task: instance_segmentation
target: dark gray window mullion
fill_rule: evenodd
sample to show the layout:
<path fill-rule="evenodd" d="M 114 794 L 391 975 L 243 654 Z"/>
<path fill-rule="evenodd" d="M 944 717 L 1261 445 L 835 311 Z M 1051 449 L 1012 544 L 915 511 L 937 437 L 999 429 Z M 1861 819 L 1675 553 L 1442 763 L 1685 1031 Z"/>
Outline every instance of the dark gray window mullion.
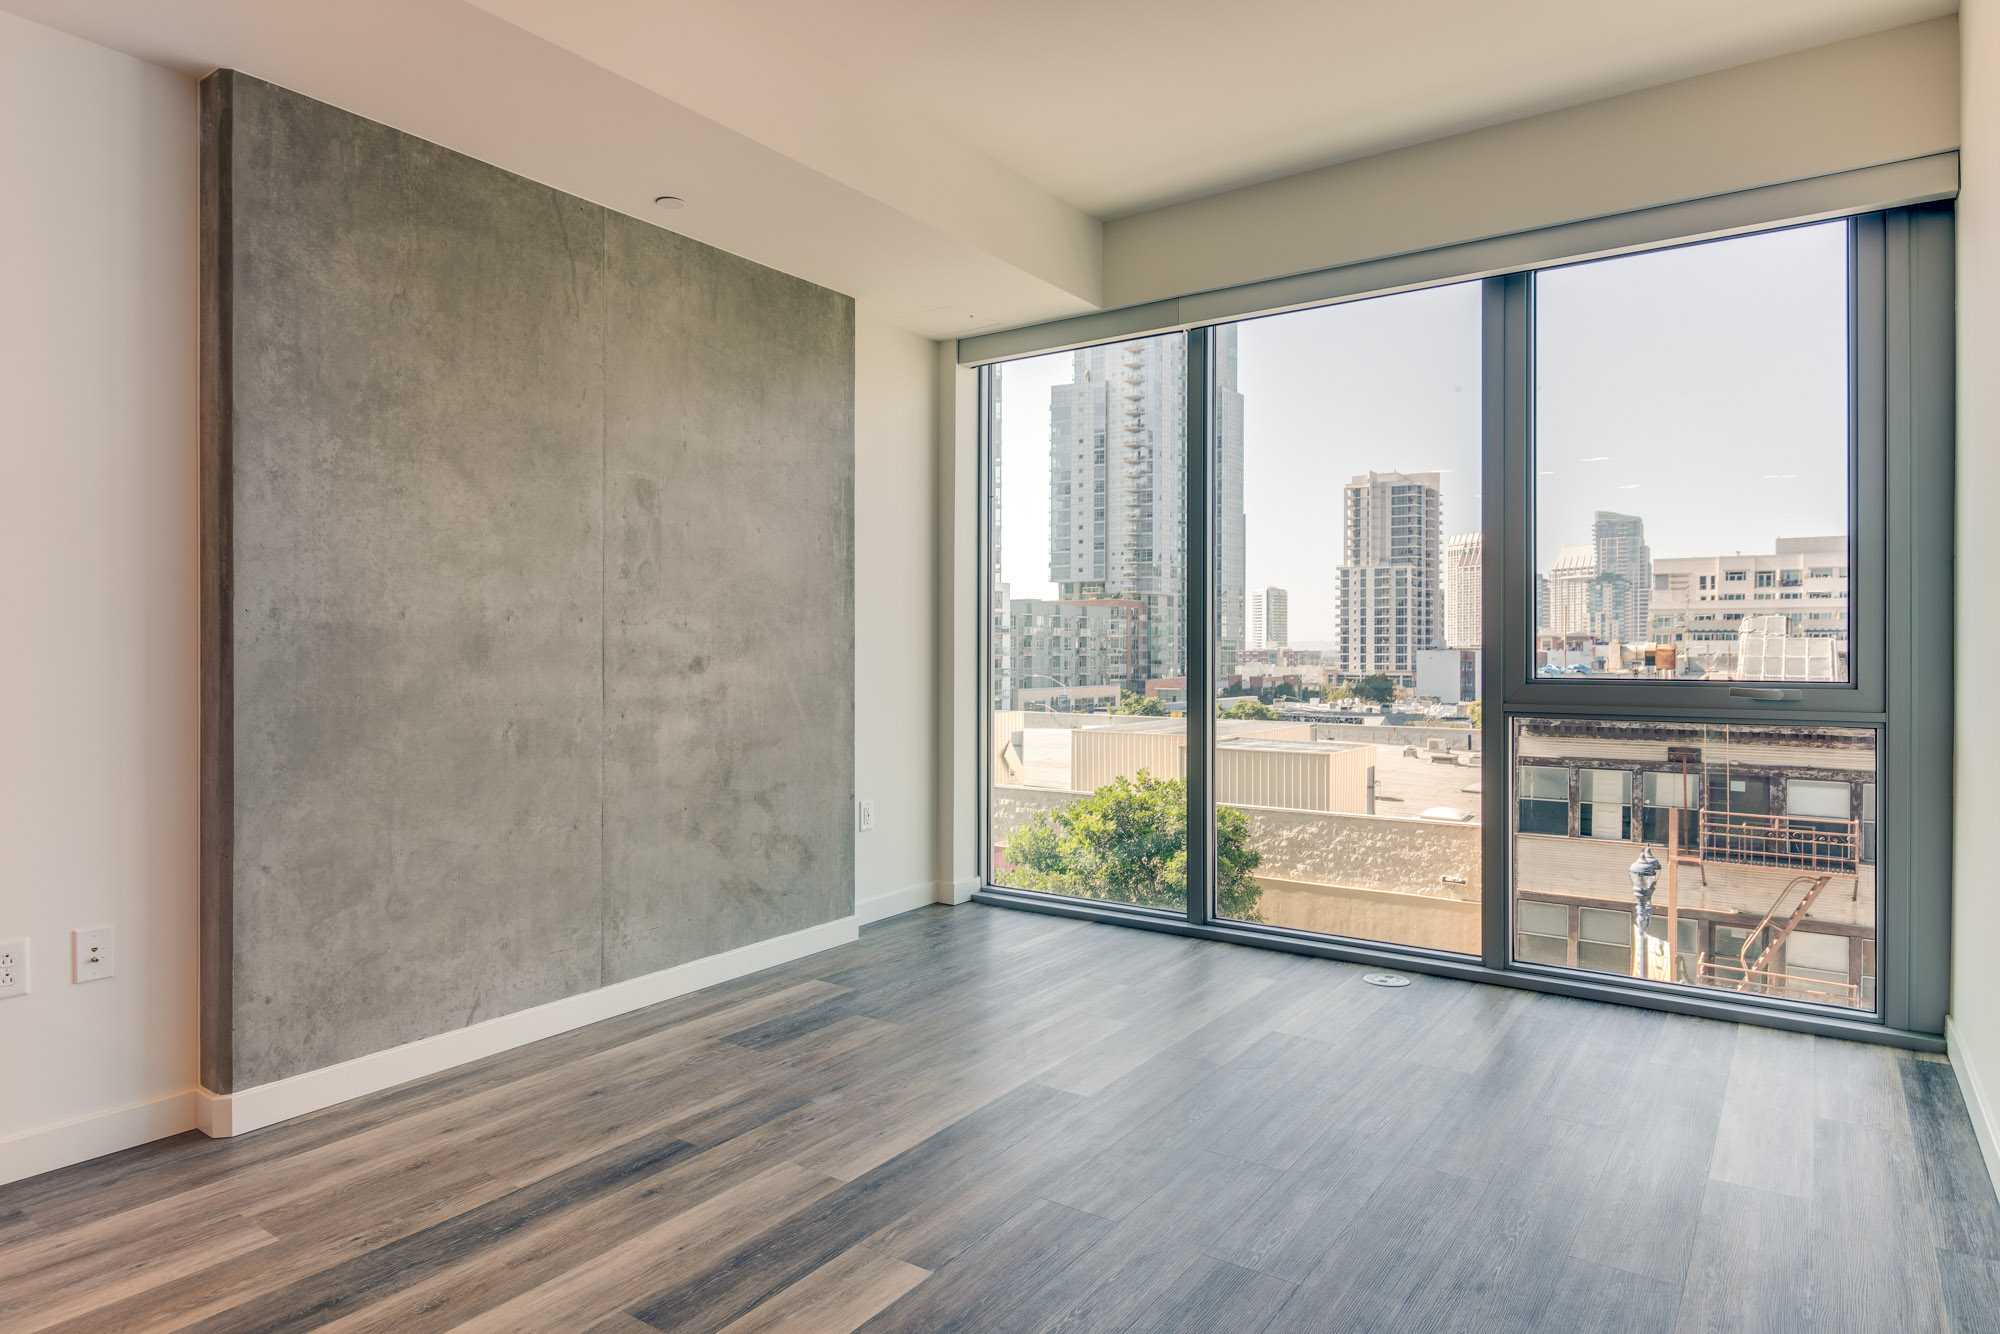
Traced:
<path fill-rule="evenodd" d="M 977 424 L 976 428 L 977 514 L 974 533 L 978 548 L 975 582 L 978 605 L 976 628 L 975 744 L 976 748 L 975 847 L 976 870 L 981 886 L 994 883 L 990 813 L 993 799 L 992 748 L 994 653 L 993 510 L 994 506 L 992 456 L 999 443 L 992 438 L 993 404 L 997 367 L 980 367 L 976 379 Z"/>
<path fill-rule="evenodd" d="M 1186 917 L 1191 924 L 1202 925 L 1214 918 L 1216 870 L 1214 848 L 1214 755 L 1217 655 L 1215 508 L 1213 454 L 1216 442 L 1209 402 L 1213 374 L 1210 330 L 1198 328 L 1188 331 L 1185 359 L 1187 491 L 1186 614 L 1185 672 L 1187 780 L 1187 874 Z"/>
<path fill-rule="evenodd" d="M 1949 939 L 1952 851 L 1954 440 L 1953 217 L 1946 205 L 1893 211 L 1883 217 L 1883 283 L 1887 297 L 1883 357 L 1887 437 L 1887 574 L 1886 621 L 1889 726 L 1885 729 L 1879 810 L 1877 986 L 1886 1025 L 1940 1032 L 1949 1006 Z"/>
<path fill-rule="evenodd" d="M 1534 612 L 1531 525 L 1528 512 L 1530 402 L 1533 387 L 1529 276 L 1520 274 L 1485 280 L 1482 319 L 1482 516 L 1487 556 L 1482 565 L 1482 905 L 1481 957 L 1486 968 L 1509 968 L 1512 950 L 1511 870 L 1512 790 L 1507 731 L 1507 699 L 1514 681 L 1526 681 L 1532 668 Z"/>

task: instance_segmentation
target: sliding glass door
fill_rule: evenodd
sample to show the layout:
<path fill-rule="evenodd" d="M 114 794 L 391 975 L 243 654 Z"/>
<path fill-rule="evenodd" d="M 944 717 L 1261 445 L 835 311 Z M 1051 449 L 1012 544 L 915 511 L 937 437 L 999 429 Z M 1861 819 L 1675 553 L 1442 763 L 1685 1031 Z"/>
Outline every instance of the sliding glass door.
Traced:
<path fill-rule="evenodd" d="M 1934 1032 L 1942 1024 L 1949 885 L 1951 410 L 1949 207 L 1916 207 L 1661 248 L 1084 347 L 982 368 L 987 899 L 1590 995 L 1647 991 L 1657 1004 L 1721 1014 L 1757 1007 Z"/>

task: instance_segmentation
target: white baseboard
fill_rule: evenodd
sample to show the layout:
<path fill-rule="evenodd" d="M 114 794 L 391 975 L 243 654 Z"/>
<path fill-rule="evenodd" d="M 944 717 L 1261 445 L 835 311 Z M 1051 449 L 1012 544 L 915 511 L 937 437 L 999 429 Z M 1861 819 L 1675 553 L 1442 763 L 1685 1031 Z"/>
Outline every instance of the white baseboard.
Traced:
<path fill-rule="evenodd" d="M 0 1138 L 0 1184 L 30 1177 L 197 1128 L 196 1091 L 189 1090 Z"/>
<path fill-rule="evenodd" d="M 942 904 L 956 905 L 969 902 L 974 892 L 978 890 L 981 884 L 981 877 L 973 876 L 956 881 L 941 881 L 937 884 L 935 901 Z"/>
<path fill-rule="evenodd" d="M 456 1067 L 465 1063 L 857 940 L 858 917 L 851 916 L 698 960 L 271 1083 L 220 1096 L 198 1089 L 188 1120 L 213 1138 L 237 1135 Z"/>
<path fill-rule="evenodd" d="M 1946 1024 L 1946 1036 L 1948 1055 L 1957 1078 L 1991 1181 L 2000 1187 L 2000 1118 L 2000 1106 L 1990 1095 L 1991 1087 L 1982 1083 L 1980 1072 L 1973 1066 L 1967 1048 L 1959 1041 L 1954 1022 L 1948 1016 Z"/>
<path fill-rule="evenodd" d="M 857 899 L 856 906 L 856 919 L 861 926 L 937 902 L 935 887 L 930 881 Z"/>

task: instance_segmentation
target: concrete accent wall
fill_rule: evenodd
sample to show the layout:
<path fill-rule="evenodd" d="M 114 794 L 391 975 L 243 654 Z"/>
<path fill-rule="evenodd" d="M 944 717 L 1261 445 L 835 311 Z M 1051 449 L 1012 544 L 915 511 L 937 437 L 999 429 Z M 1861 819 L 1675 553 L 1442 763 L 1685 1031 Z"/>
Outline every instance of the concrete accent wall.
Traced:
<path fill-rule="evenodd" d="M 249 1087 L 850 914 L 853 909 L 853 306 L 842 297 L 262 82 L 224 71 L 205 84 L 208 457 L 211 614 L 204 685 L 222 722 L 206 737 L 203 1084 L 217 1093 Z"/>

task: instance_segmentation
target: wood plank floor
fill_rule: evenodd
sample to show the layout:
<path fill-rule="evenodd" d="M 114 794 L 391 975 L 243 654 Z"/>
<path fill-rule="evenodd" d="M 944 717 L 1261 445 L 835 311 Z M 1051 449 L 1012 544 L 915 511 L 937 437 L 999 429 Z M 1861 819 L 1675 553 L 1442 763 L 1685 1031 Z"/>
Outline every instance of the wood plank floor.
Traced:
<path fill-rule="evenodd" d="M 177 1138 L 0 1189 L 0 1330 L 29 1331 L 439 1331 L 738 1334 L 1377 1331 L 1605 1331 L 2000 1331 L 2000 1213 L 1949 1065 L 1879 1048 L 1420 977 L 1400 991 L 1368 987 L 1344 964 L 970 905 L 923 910 L 870 927 L 859 943 L 231 1141 Z"/>

